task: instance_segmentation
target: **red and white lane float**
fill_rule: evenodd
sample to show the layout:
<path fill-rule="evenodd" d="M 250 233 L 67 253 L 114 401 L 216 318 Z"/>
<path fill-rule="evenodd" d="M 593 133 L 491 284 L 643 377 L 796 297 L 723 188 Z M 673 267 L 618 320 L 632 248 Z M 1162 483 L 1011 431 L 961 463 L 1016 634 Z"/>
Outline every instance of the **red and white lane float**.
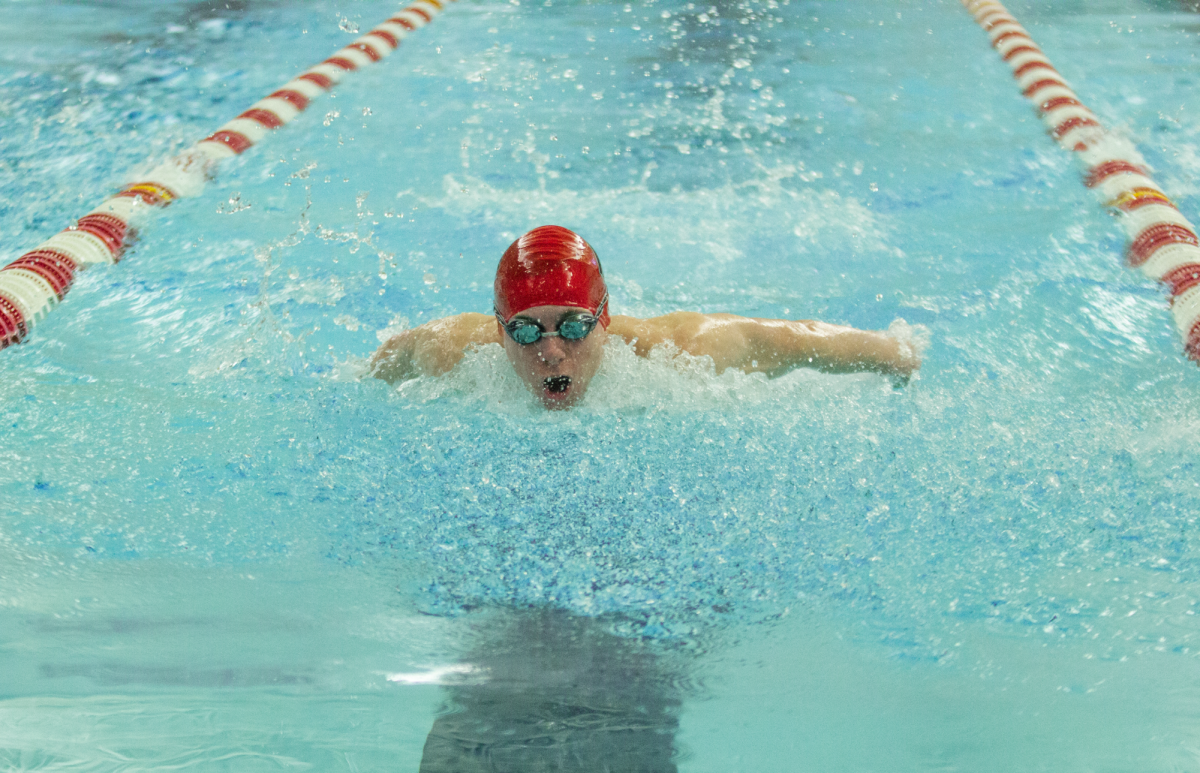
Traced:
<path fill-rule="evenodd" d="M 304 111 L 310 102 L 332 88 L 348 74 L 379 61 L 395 51 L 405 37 L 434 20 L 448 0 L 417 0 L 322 62 L 300 74 L 182 154 L 160 164 L 139 181 L 129 185 L 84 216 L 73 225 L 0 269 L 0 350 L 25 339 L 34 324 L 41 320 L 66 294 L 79 271 L 91 265 L 117 263 L 133 232 L 133 226 L 142 214 L 167 206 L 179 198 L 198 195 L 221 161 L 242 153 Z"/>
<path fill-rule="evenodd" d="M 1010 67 L 1024 95 L 1032 101 L 1052 137 L 1063 147 L 1078 154 L 1086 169 L 1084 183 L 1098 192 L 1118 215 L 1129 240 L 1127 262 L 1166 286 L 1171 296 L 1171 308 L 1188 357 L 1200 364 L 1200 242 L 1195 229 L 1153 180 L 1133 145 L 1109 134 L 1008 10 L 996 0 L 961 0 L 990 38 L 993 46 Z"/>

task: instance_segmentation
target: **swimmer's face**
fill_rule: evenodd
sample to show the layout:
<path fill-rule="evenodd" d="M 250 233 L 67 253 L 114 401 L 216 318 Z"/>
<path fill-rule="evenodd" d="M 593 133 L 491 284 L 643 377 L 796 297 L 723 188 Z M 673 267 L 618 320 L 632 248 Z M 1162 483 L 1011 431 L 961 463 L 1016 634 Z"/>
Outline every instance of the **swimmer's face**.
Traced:
<path fill-rule="evenodd" d="M 565 409 L 575 404 L 582 398 L 601 363 L 607 331 L 598 323 L 584 339 L 570 340 L 560 336 L 543 337 L 530 345 L 517 344 L 497 322 L 498 331 L 507 355 L 519 377 L 547 409 Z M 557 331 L 559 323 L 567 316 L 582 313 L 589 313 L 587 309 L 567 306 L 537 306 L 516 314 L 512 321 L 519 320 L 538 324 L 547 332 Z"/>

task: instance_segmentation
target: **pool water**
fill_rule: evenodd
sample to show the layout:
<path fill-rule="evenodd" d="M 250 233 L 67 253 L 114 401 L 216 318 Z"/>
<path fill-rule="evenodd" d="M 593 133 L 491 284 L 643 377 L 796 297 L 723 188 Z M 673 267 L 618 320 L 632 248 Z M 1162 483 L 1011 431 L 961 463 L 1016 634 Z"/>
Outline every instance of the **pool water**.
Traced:
<path fill-rule="evenodd" d="M 561 674 L 588 674 L 597 650 L 662 708 L 661 732 L 681 771 L 1169 771 L 1194 769 L 1200 756 L 1198 681 L 1200 371 L 1182 357 L 1163 291 L 1122 265 L 1122 234 L 1045 132 L 984 35 L 956 1 L 458 2 L 382 64 L 354 75 L 295 122 L 223 168 L 202 198 L 178 202 L 150 223 L 120 266 L 90 269 L 27 343 L 0 353 L 0 767 L 15 770 L 417 770 L 428 733 L 471 713 L 505 677 L 522 696 L 549 689 L 530 665 L 497 665 L 525 643 L 562 654 Z M 9 2 L 0 36 L 0 260 L 16 258 L 161 158 L 182 149 L 397 9 L 393 2 Z M 537 410 L 494 346 L 472 352 L 452 375 L 391 386 L 362 377 L 367 356 L 392 332 L 452 313 L 489 310 L 493 267 L 512 238 L 543 222 L 574 227 L 598 249 L 616 312 L 647 316 L 681 309 L 822 320 L 928 338 L 921 376 L 902 390 L 875 376 L 714 374 L 706 362 L 665 352 L 643 361 L 616 343 L 584 404 L 563 415 Z M 1144 0 L 1038 3 L 1008 5 L 1103 122 L 1136 143 L 1184 214 L 1200 212 L 1196 17 L 1186 3 Z M 538 614 L 571 622 L 530 635 Z M 591 696 L 591 710 L 629 711 Z"/>

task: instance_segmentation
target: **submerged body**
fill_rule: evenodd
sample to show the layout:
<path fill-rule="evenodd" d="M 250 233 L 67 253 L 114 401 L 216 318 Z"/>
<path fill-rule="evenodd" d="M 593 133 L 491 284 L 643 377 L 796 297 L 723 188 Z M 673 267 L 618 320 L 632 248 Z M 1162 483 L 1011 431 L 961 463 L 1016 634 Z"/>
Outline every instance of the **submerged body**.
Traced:
<path fill-rule="evenodd" d="M 493 613 L 478 623 L 486 633 L 465 660 L 468 672 L 487 676 L 447 687 L 447 709 L 434 721 L 423 750 L 419 773 L 480 773 L 500 771 L 527 773 L 600 773 L 605 770 L 626 773 L 673 773 L 677 770 L 675 741 L 681 700 L 679 659 L 665 658 L 647 642 L 612 635 L 605 620 L 571 615 L 558 610 L 533 609 Z"/>

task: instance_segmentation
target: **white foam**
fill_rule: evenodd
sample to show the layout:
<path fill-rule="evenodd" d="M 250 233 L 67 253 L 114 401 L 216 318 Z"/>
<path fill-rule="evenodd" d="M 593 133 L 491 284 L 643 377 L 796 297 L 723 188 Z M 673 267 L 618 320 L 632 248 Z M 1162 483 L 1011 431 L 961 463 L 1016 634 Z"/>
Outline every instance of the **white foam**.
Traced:
<path fill-rule="evenodd" d="M 922 357 L 931 344 L 932 336 L 930 329 L 924 325 L 913 325 L 901 318 L 897 318 L 889 326 L 886 332 L 889 336 L 899 341 L 903 350 L 918 357 Z"/>
<path fill-rule="evenodd" d="M 856 252 L 888 251 L 889 223 L 858 200 L 819 188 L 794 188 L 794 182 L 807 179 L 803 164 L 767 168 L 761 176 L 742 182 L 730 182 L 714 188 L 662 192 L 649 189 L 644 182 L 622 188 L 590 190 L 551 189 L 536 187 L 522 189 L 498 188 L 469 175 L 445 177 L 442 197 L 421 199 L 423 204 L 477 221 L 533 226 L 547 222 L 574 223 L 603 222 L 606 229 L 642 243 L 674 244 L 693 248 L 705 258 L 721 264 L 744 259 L 745 215 L 769 211 L 778 218 L 772 229 L 796 236 L 794 248 L 798 252 L 835 247 Z"/>
<path fill-rule="evenodd" d="M 844 392 L 890 388 L 890 382 L 876 374 L 829 375 L 802 368 L 777 378 L 730 369 L 718 375 L 711 358 L 692 356 L 673 347 L 655 347 L 646 358 L 638 356 L 633 347 L 612 336 L 605 347 L 603 365 L 575 410 L 588 413 L 663 411 L 686 412 L 714 410 L 723 411 L 779 402 L 797 403 Z M 561 420 L 572 413 L 545 412 L 517 376 L 499 344 L 490 344 L 469 349 L 460 365 L 442 377 L 423 377 L 400 383 L 395 389 L 403 398 L 417 402 L 444 400 L 460 401 L 494 414 L 544 416 L 551 420 Z M 905 341 L 919 353 L 928 343 L 928 330 L 898 320 L 888 332 Z M 366 373 L 364 362 L 342 363 L 348 373 Z"/>

